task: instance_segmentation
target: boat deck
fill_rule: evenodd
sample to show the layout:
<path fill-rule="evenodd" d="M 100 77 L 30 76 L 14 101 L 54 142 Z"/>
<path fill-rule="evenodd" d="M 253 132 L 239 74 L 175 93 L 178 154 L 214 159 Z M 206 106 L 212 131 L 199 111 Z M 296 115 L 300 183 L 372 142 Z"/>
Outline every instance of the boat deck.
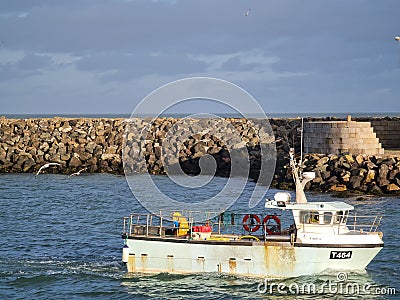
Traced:
<path fill-rule="evenodd" d="M 232 237 L 221 235 L 214 235 L 209 238 L 205 239 L 194 239 L 189 236 L 185 237 L 154 236 L 138 235 L 123 235 L 122 238 L 125 239 L 130 239 L 152 241 L 157 241 L 177 243 L 203 244 L 226 245 L 230 245 L 251 246 L 259 244 L 265 245 L 266 243 L 270 244 L 283 243 L 291 244 L 291 236 L 270 236 L 266 238 L 259 236 L 259 238 L 255 236 L 238 236 Z"/>
<path fill-rule="evenodd" d="M 184 216 L 183 214 L 175 212 L 175 216 L 159 214 L 132 214 L 128 217 L 124 217 L 124 230 L 122 236 L 123 239 L 140 239 L 164 241 L 179 242 L 210 243 L 249 244 L 271 242 L 294 242 L 296 239 L 295 235 L 296 231 L 294 225 L 283 231 L 280 226 L 280 221 L 277 215 L 268 216 L 263 219 L 267 221 L 261 223 L 259 217 L 255 215 L 245 214 L 232 214 L 220 215 L 202 222 L 194 222 L 190 215 Z"/>

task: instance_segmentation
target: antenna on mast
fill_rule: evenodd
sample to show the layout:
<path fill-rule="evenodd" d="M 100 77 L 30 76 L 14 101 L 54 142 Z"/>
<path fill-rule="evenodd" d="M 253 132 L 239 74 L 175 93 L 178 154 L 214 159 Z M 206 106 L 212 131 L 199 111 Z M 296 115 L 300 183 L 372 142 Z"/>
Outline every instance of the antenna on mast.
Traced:
<path fill-rule="evenodd" d="M 302 116 L 301 121 L 301 129 L 300 134 L 301 132 L 300 150 L 300 167 L 302 166 L 303 154 L 303 129 L 304 119 Z"/>

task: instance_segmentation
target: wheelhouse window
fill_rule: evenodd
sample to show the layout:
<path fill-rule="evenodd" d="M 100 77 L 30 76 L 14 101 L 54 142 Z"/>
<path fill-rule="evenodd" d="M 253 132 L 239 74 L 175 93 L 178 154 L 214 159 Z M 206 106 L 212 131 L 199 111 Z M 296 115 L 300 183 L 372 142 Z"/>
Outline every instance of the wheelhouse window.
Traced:
<path fill-rule="evenodd" d="M 313 224 L 328 225 L 332 223 L 332 218 L 333 220 L 334 215 L 332 212 L 328 212 L 308 211 L 302 211 L 300 214 L 301 222 L 307 224 Z"/>
<path fill-rule="evenodd" d="M 323 217 L 323 224 L 331 224 L 333 215 L 332 212 L 324 212 Z"/>
<path fill-rule="evenodd" d="M 346 224 L 348 215 L 348 211 L 337 211 L 334 219 L 334 224 Z"/>
<path fill-rule="evenodd" d="M 301 211 L 300 214 L 301 221 L 302 223 L 313 224 L 318 224 L 319 222 L 319 212 L 313 211 Z"/>

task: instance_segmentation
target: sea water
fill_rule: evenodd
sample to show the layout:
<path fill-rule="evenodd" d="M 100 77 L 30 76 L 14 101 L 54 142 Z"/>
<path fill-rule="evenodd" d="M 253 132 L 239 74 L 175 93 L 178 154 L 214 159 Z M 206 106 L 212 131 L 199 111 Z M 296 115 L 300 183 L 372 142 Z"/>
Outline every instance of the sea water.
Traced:
<path fill-rule="evenodd" d="M 343 200 L 354 206 L 359 214 L 385 214 L 380 228 L 384 233 L 385 246 L 364 272 L 339 274 L 335 272 L 311 276 L 274 280 L 238 277 L 216 274 L 175 275 L 164 273 L 152 275 L 127 273 L 125 266 L 121 263 L 122 233 L 122 217 L 134 211 L 146 211 L 134 197 L 124 177 L 107 174 L 99 174 L 70 177 L 64 175 L 0 174 L 0 299 L 211 299 L 397 299 L 400 292 L 399 217 L 400 209 L 399 198 L 391 197 Z M 190 191 L 174 186 L 166 176 L 151 177 L 162 191 L 186 202 L 192 199 L 203 199 L 215 195 L 226 183 L 227 179 L 219 178 L 204 187 Z M 248 211 L 248 198 L 255 184 L 249 182 L 231 210 Z M 308 197 L 320 201 L 336 200 L 325 194 L 312 194 Z M 142 176 L 137 174 L 137 189 L 146 189 Z M 262 200 L 255 208 L 256 212 L 265 214 Z M 272 196 L 276 190 L 270 190 L 267 195 Z"/>

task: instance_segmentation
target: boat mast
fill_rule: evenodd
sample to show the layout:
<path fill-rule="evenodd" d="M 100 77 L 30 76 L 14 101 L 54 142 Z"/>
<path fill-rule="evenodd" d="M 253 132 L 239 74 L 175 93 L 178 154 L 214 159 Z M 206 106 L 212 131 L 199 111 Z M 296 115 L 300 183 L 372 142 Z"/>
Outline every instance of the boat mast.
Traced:
<path fill-rule="evenodd" d="M 292 172 L 293 179 L 295 184 L 296 194 L 296 203 L 307 203 L 307 200 L 304 193 L 304 188 L 303 183 L 305 184 L 304 185 L 309 181 L 305 182 L 301 180 L 303 179 L 300 177 L 300 168 L 295 159 L 294 155 L 295 153 L 294 148 L 291 148 L 289 152 L 290 158 L 290 165 Z"/>
<path fill-rule="evenodd" d="M 302 165 L 303 149 L 303 117 L 301 123 L 301 155 L 299 163 L 296 162 L 295 156 L 295 152 L 294 148 L 290 148 L 289 154 L 290 158 L 290 166 L 292 170 L 293 179 L 295 184 L 296 194 L 296 203 L 307 203 L 307 199 L 305 195 L 304 190 L 305 185 L 315 177 L 311 173 L 313 172 L 309 172 L 303 173 L 301 170 Z"/>
<path fill-rule="evenodd" d="M 301 121 L 301 130 L 300 134 L 301 132 L 300 148 L 300 166 L 302 166 L 303 152 L 303 131 L 304 119 L 302 116 Z"/>

